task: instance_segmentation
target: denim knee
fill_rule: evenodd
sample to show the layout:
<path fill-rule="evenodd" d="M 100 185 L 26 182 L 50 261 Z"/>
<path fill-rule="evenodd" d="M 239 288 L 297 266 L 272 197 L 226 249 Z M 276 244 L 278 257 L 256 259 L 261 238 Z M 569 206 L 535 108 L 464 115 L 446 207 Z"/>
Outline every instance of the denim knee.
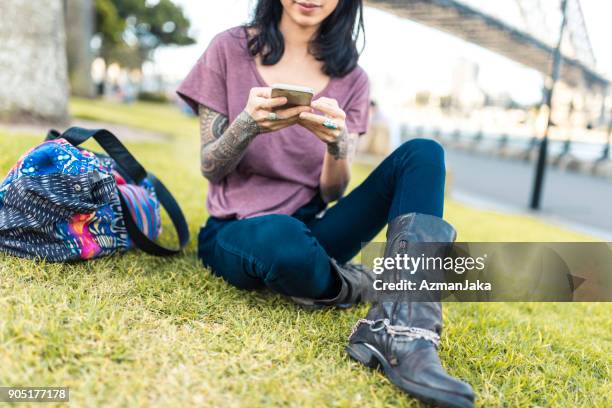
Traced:
<path fill-rule="evenodd" d="M 219 231 L 215 238 L 215 243 L 211 246 L 214 250 L 208 262 L 217 275 L 221 276 L 235 286 L 247 289 L 256 287 L 263 284 L 282 295 L 306 297 L 315 297 L 327 292 L 334 282 L 330 273 L 329 260 L 325 251 L 314 237 L 304 223 L 288 215 L 267 215 L 233 222 Z"/>
<path fill-rule="evenodd" d="M 308 277 L 312 272 L 320 267 L 319 263 L 323 258 L 327 262 L 325 253 L 308 229 L 302 222 L 290 216 L 282 215 L 272 215 L 270 221 L 256 233 L 254 238 L 262 242 L 262 257 L 265 257 L 265 263 L 269 268 L 268 272 L 264 279 L 267 283 L 280 280 L 298 281 Z"/>
<path fill-rule="evenodd" d="M 393 154 L 399 159 L 413 165 L 428 165 L 437 166 L 443 169 L 445 168 L 445 155 L 444 148 L 436 140 L 421 138 L 417 138 L 404 142 Z"/>
<path fill-rule="evenodd" d="M 292 217 L 284 215 L 273 215 L 266 223 L 264 228 L 260 228 L 254 235 L 262 244 L 262 252 L 258 257 L 262 262 L 264 270 L 261 276 L 266 285 L 273 290 L 284 295 L 293 296 L 318 298 L 329 291 L 334 285 L 334 280 L 330 272 L 330 263 L 326 252 L 314 237 L 304 223 Z"/>

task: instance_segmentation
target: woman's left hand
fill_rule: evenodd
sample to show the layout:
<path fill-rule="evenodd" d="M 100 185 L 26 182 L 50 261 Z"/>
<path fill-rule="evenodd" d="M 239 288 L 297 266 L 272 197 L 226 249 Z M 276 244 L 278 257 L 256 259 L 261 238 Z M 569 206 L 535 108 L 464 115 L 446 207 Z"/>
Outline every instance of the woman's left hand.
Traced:
<path fill-rule="evenodd" d="M 339 106 L 337 100 L 330 98 L 322 97 L 310 103 L 312 108 L 323 113 L 323 115 L 316 114 L 311 112 L 302 112 L 299 116 L 299 124 L 310 130 L 313 133 L 321 140 L 328 145 L 328 150 L 332 154 L 339 152 L 345 151 L 348 143 L 348 134 L 346 128 L 346 114 Z M 335 157 L 339 159 L 345 157 Z"/>

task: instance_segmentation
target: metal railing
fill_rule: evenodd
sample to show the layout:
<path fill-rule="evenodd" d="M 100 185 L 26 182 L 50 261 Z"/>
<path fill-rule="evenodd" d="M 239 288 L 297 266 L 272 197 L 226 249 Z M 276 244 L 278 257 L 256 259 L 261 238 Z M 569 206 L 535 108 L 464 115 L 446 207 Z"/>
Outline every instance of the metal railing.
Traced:
<path fill-rule="evenodd" d="M 451 148 L 476 153 L 532 162 L 536 160 L 537 149 L 541 140 L 536 137 L 527 138 L 520 136 L 514 136 L 508 133 L 486 133 L 481 130 L 475 131 L 465 131 L 460 129 L 446 130 L 439 127 L 429 127 L 421 126 L 411 127 L 403 124 L 400 128 L 400 138 L 402 142 L 418 137 L 432 138 Z M 598 168 L 607 163 L 612 163 L 612 156 L 610 147 L 612 143 L 612 119 L 607 132 L 606 141 L 600 143 L 579 141 L 569 137 L 564 140 L 549 140 L 550 156 L 547 161 L 547 165 L 554 167 L 562 167 L 568 170 L 581 171 L 591 174 L 596 174 Z"/>

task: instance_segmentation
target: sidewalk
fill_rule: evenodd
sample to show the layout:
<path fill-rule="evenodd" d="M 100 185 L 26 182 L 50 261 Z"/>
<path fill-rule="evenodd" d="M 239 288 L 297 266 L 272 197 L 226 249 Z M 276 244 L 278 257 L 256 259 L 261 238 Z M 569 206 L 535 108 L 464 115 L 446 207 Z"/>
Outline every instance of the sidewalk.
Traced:
<path fill-rule="evenodd" d="M 10 124 L 0 123 L 0 132 L 11 134 L 41 135 L 41 140 L 47 133 L 49 129 L 55 129 L 61 131 L 72 126 L 96 129 L 106 129 L 119 136 L 123 140 L 142 142 L 161 142 L 169 140 L 168 136 L 161 133 L 149 131 L 142 129 L 120 124 L 80 119 L 73 119 L 68 126 L 31 124 Z"/>
<path fill-rule="evenodd" d="M 526 214 L 612 242 L 612 182 L 606 179 L 562 171 L 551 167 L 547 168 L 542 199 L 542 210 L 535 212 L 528 209 L 534 173 L 534 164 L 519 161 L 488 157 L 447 148 L 447 166 L 452 175 L 452 197 L 483 208 L 498 209 L 507 212 Z"/>
<path fill-rule="evenodd" d="M 522 215 L 538 219 L 544 222 L 562 227 L 612 243 L 612 182 L 604 178 L 563 171 L 549 166 L 547 169 L 541 211 L 531 211 L 528 206 L 532 186 L 534 167 L 532 163 L 483 155 L 446 147 L 447 168 L 449 172 L 449 196 L 457 201 L 478 209 L 491 210 L 514 215 Z M 375 166 L 383 159 L 378 156 L 359 154 L 356 160 L 360 163 L 370 166 Z"/>

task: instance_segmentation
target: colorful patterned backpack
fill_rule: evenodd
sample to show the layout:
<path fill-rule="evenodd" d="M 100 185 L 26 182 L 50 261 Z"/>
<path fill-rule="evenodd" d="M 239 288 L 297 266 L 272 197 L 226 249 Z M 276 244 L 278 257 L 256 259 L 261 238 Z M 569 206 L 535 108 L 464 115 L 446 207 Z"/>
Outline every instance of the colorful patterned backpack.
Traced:
<path fill-rule="evenodd" d="M 111 255 L 136 247 L 151 255 L 168 256 L 180 252 L 189 241 L 189 230 L 181 209 L 171 194 L 157 178 L 146 171 L 113 134 L 106 130 L 95 130 L 73 127 L 60 134 L 53 130 L 49 132 L 45 142 L 30 150 L 16 163 L 0 186 L 0 250 L 14 256 L 55 262 L 84 260 Z M 161 232 L 161 206 L 165 209 L 175 227 L 179 241 L 179 249 L 170 249 L 155 242 Z M 94 139 L 108 155 L 97 154 L 78 147 L 90 138 Z"/>

